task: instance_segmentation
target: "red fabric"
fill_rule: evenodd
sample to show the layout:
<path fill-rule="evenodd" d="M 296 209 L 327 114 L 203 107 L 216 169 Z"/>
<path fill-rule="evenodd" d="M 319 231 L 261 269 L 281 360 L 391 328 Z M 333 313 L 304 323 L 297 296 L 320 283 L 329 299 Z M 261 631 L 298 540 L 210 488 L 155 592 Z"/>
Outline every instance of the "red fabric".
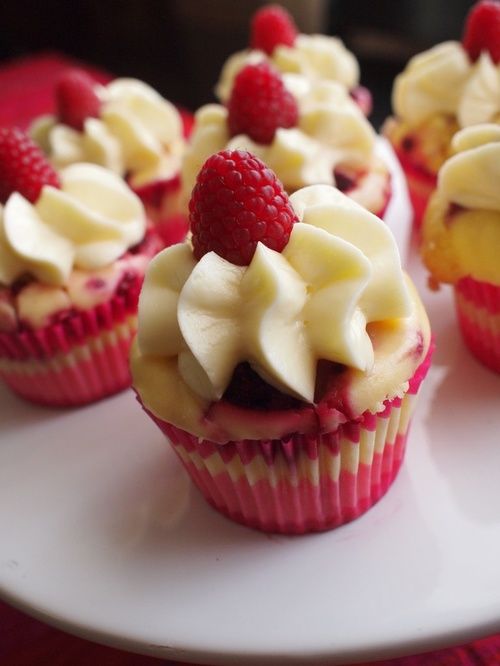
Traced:
<path fill-rule="evenodd" d="M 38 666 L 45 663 L 54 666 L 87 666 L 92 663 L 101 666 L 152 666 L 159 663 L 170 666 L 175 666 L 174 662 L 159 660 L 101 646 L 88 641 L 70 636 L 33 619 L 5 604 L 0 601 L 0 664 L 7 666 Z M 37 115 L 53 111 L 52 91 L 54 82 L 61 71 L 68 66 L 82 66 L 103 84 L 112 77 L 103 71 L 56 54 L 43 54 L 7 63 L 0 67 L 0 125 L 16 125 L 24 127 Z M 404 658 L 378 662 L 379 666 L 500 666 L 500 634 L 457 647 Z M 192 122 L 192 114 L 182 111 L 185 133 L 189 133 Z"/>
<path fill-rule="evenodd" d="M 43 664 L 54 666 L 87 666 L 92 663 L 101 666 L 154 666 L 159 663 L 165 666 L 184 666 L 179 663 L 143 656 L 106 647 L 72 636 L 43 624 L 0 602 L 0 664 L 7 666 L 39 666 Z M 367 664 L 361 666 L 489 666 L 500 665 L 500 635 L 468 643 L 464 646 L 426 653 L 421 655 Z"/>

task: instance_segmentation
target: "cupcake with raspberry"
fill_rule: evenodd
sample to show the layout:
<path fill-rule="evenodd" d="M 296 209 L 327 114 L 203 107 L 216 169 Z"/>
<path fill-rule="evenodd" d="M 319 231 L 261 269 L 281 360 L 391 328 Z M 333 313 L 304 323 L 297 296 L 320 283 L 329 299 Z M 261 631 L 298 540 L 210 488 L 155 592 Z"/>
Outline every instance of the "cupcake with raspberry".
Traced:
<path fill-rule="evenodd" d="M 430 194 L 435 190 L 438 171 L 451 154 L 451 141 L 456 132 L 463 128 L 482 123 L 500 122 L 500 3 L 495 0 L 481 0 L 471 10 L 466 20 L 462 42 L 450 41 L 438 45 L 412 58 L 403 72 L 396 78 L 393 90 L 393 104 L 394 116 L 387 121 L 384 130 L 395 150 L 406 174 L 413 206 L 415 224 L 419 228 Z"/>
<path fill-rule="evenodd" d="M 87 162 L 98 164 L 121 176 L 141 199 L 150 219 L 164 223 L 170 219 L 174 225 L 180 212 L 180 164 L 185 145 L 182 119 L 177 109 L 148 85 L 138 80 L 126 78 L 115 79 L 106 85 L 98 84 L 82 70 L 68 69 L 60 78 L 55 87 L 55 114 L 43 116 L 35 120 L 29 131 L 33 139 L 38 143 L 57 169 L 76 163 Z M 171 241 L 176 242 L 185 236 L 186 224 L 173 233 Z"/>
<path fill-rule="evenodd" d="M 148 227 L 143 204 L 120 177 L 95 164 L 75 164 L 56 172 L 36 145 L 18 129 L 0 129 L 0 377 L 14 392 L 35 403 L 58 406 L 82 405 L 115 393 L 129 386 L 128 352 L 137 325 L 137 301 L 147 262 L 163 247 L 156 232 Z"/>
<path fill-rule="evenodd" d="M 334 185 L 376 215 L 383 216 L 391 195 L 391 180 L 389 170 L 377 153 L 375 132 L 363 114 L 342 86 L 335 82 L 323 80 L 310 80 L 300 74 L 280 74 L 268 61 L 244 65 L 235 78 L 230 97 L 226 106 L 211 104 L 204 106 L 196 113 L 192 136 L 183 159 L 182 176 L 185 195 L 189 196 L 200 168 L 212 153 L 225 149 L 243 149 L 251 152 L 265 162 L 276 174 L 289 194 L 303 187 L 314 184 Z"/>
<path fill-rule="evenodd" d="M 309 35 L 299 33 L 292 16 L 285 9 L 278 5 L 267 5 L 256 12 L 252 19 L 250 29 L 250 44 L 248 48 L 229 57 L 223 67 L 219 81 L 215 89 L 216 96 L 225 105 L 229 100 L 236 76 L 245 65 L 267 62 L 283 74 L 290 73 L 299 74 L 311 81 L 331 81 L 341 85 L 356 102 L 366 116 L 370 114 L 372 107 L 372 99 L 369 90 L 359 84 L 359 65 L 354 55 L 347 49 L 339 38 L 319 34 Z"/>
<path fill-rule="evenodd" d="M 246 151 L 223 151 L 208 158 L 200 173 L 190 201 L 191 240 L 170 247 L 157 255 L 149 265 L 140 298 L 138 335 L 131 354 L 133 384 L 143 407 L 168 438 L 192 479 L 211 505 L 234 520 L 265 531 L 296 534 L 333 528 L 361 515 L 387 491 L 400 467 L 416 395 L 430 363 L 431 345 L 428 319 L 414 287 L 402 271 L 395 241 L 384 222 L 329 185 L 308 186 L 288 197 L 274 173 L 260 160 Z"/>
<path fill-rule="evenodd" d="M 500 198 L 498 191 L 500 172 L 500 124 L 483 124 L 461 130 L 452 140 L 453 156 L 444 164 L 439 173 L 437 189 L 431 198 L 424 219 L 422 234 L 422 256 L 431 276 L 431 284 L 448 283 L 453 285 L 458 320 L 464 341 L 475 357 L 496 372 L 500 372 Z"/>

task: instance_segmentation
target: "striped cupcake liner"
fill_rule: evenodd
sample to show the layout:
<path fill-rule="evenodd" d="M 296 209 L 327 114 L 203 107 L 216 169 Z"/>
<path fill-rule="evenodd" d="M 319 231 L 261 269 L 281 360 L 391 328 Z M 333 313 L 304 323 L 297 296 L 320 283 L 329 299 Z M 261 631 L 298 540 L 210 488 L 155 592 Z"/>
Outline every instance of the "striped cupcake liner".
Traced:
<path fill-rule="evenodd" d="M 475 280 L 469 276 L 460 280 L 454 287 L 455 295 L 455 302 L 458 319 L 463 338 L 468 348 L 475 357 L 486 366 L 495 371 L 500 373 L 500 287 L 492 284 Z"/>
<path fill-rule="evenodd" d="M 10 333 L 0 332 L 0 378 L 16 393 L 26 399 L 39 404 L 54 406 L 75 406 L 93 402 L 127 388 L 131 382 L 128 360 L 129 349 L 137 329 L 137 303 L 141 282 L 139 276 L 123 294 L 116 295 L 108 302 L 99 305 L 89 310 L 69 313 L 63 320 L 40 329 L 29 329 Z"/>
<path fill-rule="evenodd" d="M 419 387 L 430 364 L 430 354 L 417 371 L 404 397 L 386 401 L 383 411 L 376 414 L 367 411 L 357 420 L 339 426 L 335 432 L 311 435 L 295 434 L 281 440 L 243 440 L 219 444 L 198 438 L 148 413 L 168 438 L 190 477 L 208 502 L 216 509 L 234 521 L 267 532 L 299 534 L 335 528 L 362 515 L 385 494 L 397 475 L 404 456 L 406 441 Z"/>

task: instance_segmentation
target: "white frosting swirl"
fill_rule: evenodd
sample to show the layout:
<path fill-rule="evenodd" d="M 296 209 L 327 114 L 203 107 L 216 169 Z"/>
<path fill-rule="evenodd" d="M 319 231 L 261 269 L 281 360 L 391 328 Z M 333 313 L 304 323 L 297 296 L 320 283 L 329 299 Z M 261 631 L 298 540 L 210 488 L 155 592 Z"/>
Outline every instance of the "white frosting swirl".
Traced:
<path fill-rule="evenodd" d="M 73 267 L 90 270 L 101 268 L 110 264 L 122 255 L 129 248 L 141 241 L 145 233 L 146 219 L 143 207 L 139 199 L 118 176 L 99 166 L 88 164 L 75 164 L 60 171 L 61 189 L 45 185 L 36 203 L 32 204 L 18 193 L 12 193 L 0 214 L 0 283 L 8 285 L 27 272 L 41 282 L 51 285 L 66 284 Z"/>
<path fill-rule="evenodd" d="M 463 89 L 463 93 L 458 106 L 457 115 L 460 126 L 465 127 L 481 123 L 500 121 L 500 67 L 494 64 L 488 52 L 482 52 L 480 57 L 473 69 L 469 78 Z"/>
<path fill-rule="evenodd" d="M 412 58 L 403 72 L 396 77 L 393 89 L 393 108 L 399 118 L 415 126 L 435 114 L 447 114 L 456 117 L 460 126 L 465 127 L 480 123 L 497 121 L 500 117 L 500 65 L 495 65 L 487 51 L 482 52 L 478 61 L 472 64 L 467 53 L 459 42 L 449 41 L 438 45 Z"/>
<path fill-rule="evenodd" d="M 184 191 L 190 194 L 200 168 L 210 155 L 224 149 L 242 149 L 250 151 L 264 161 L 276 174 L 287 190 L 292 191 L 311 184 L 320 183 L 334 185 L 334 168 L 341 163 L 357 168 L 366 166 L 373 156 L 375 145 L 375 133 L 359 108 L 340 85 L 329 81 L 311 82 L 301 75 L 287 74 L 283 78 L 287 88 L 294 96 L 298 104 L 299 116 L 297 128 L 278 128 L 270 145 L 256 143 L 246 135 L 229 136 L 227 117 L 227 111 L 224 107 L 212 104 L 202 107 L 196 114 L 192 137 L 184 158 L 182 170 Z"/>
<path fill-rule="evenodd" d="M 271 57 L 259 50 L 246 50 L 236 53 L 229 57 L 223 67 L 219 81 L 216 86 L 215 93 L 219 100 L 224 103 L 229 99 L 235 77 L 244 66 L 265 60 L 271 62 L 281 73 L 295 73 L 300 74 L 311 80 L 322 80 L 335 81 L 350 90 L 359 83 L 359 67 L 356 59 L 352 53 L 346 49 L 341 40 L 335 37 L 320 35 L 311 35 L 299 34 L 295 40 L 295 44 L 291 47 L 281 45 L 275 48 Z"/>
<path fill-rule="evenodd" d="M 455 135 L 452 142 L 452 147 L 455 153 L 443 166 L 438 176 L 438 190 L 441 196 L 447 200 L 469 209 L 476 209 L 500 211 L 500 126 L 495 124 L 485 124 L 463 129 Z"/>
<path fill-rule="evenodd" d="M 99 118 L 86 118 L 82 133 L 58 122 L 56 116 L 42 116 L 30 127 L 30 134 L 40 144 L 55 166 L 59 168 L 78 162 L 91 162 L 106 167 L 122 176 L 129 175 L 131 184 L 136 187 L 160 178 L 168 178 L 177 173 L 184 146 L 182 135 L 182 123 L 179 113 L 172 104 L 163 98 L 153 89 L 141 81 L 133 79 L 117 79 L 105 86 L 96 86 L 96 91 L 102 102 Z"/>
<path fill-rule="evenodd" d="M 294 225 L 288 245 L 279 254 L 259 243 L 249 267 L 234 266 L 211 251 L 196 262 L 187 243 L 168 248 L 155 257 L 148 269 L 139 304 L 139 349 L 141 354 L 151 357 L 176 357 L 179 374 L 194 393 L 205 399 L 216 400 L 222 396 L 238 363 L 248 361 L 265 380 L 280 390 L 312 403 L 314 399 L 317 360 L 323 359 L 341 363 L 364 372 L 372 368 L 375 350 L 365 327 L 371 322 L 385 322 L 409 316 L 412 310 L 394 239 L 383 222 L 334 188 L 316 185 L 302 189 L 290 198 L 300 221 Z"/>
<path fill-rule="evenodd" d="M 467 54 L 458 42 L 449 41 L 438 45 L 412 58 L 403 72 L 396 77 L 393 90 L 393 107 L 397 116 L 410 123 L 417 124 L 433 114 L 442 113 L 455 115 L 471 68 Z"/>

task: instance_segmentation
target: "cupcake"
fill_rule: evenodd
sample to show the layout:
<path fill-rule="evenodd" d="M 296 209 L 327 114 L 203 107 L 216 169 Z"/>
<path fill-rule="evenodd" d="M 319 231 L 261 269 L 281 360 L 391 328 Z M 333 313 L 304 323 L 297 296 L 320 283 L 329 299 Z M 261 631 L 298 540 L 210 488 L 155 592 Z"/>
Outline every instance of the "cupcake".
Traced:
<path fill-rule="evenodd" d="M 300 74 L 280 74 L 268 61 L 245 65 L 237 75 L 226 106 L 211 104 L 204 106 L 196 113 L 191 139 L 183 159 L 182 177 L 185 196 L 189 197 L 199 169 L 211 154 L 224 149 L 241 149 L 250 151 L 269 166 L 276 174 L 289 194 L 303 187 L 314 184 L 334 185 L 369 210 L 380 216 L 384 214 L 391 195 L 390 171 L 376 152 L 376 135 L 371 125 L 343 87 L 334 81 L 311 80 Z"/>
<path fill-rule="evenodd" d="M 492 0 L 483 0 L 473 7 L 466 21 L 462 42 L 450 41 L 438 45 L 412 58 L 403 72 L 396 77 L 393 90 L 393 104 L 394 116 L 385 123 L 384 132 L 394 147 L 407 177 L 414 213 L 414 223 L 419 227 L 430 195 L 436 187 L 436 177 L 440 168 L 450 155 L 451 142 L 454 135 L 459 129 L 486 122 L 499 122 L 500 115 L 500 3 Z"/>
<path fill-rule="evenodd" d="M 57 406 L 81 405 L 115 393 L 129 386 L 128 351 L 136 330 L 138 297 L 147 262 L 163 247 L 156 232 L 148 227 L 143 204 L 119 176 L 97 165 L 75 164 L 56 172 L 39 149 L 27 136 L 17 129 L 1 129 L 0 135 L 0 377 L 17 394 L 36 403 Z"/>
<path fill-rule="evenodd" d="M 500 124 L 485 124 L 463 129 L 455 135 L 452 141 L 453 156 L 444 164 L 439 173 L 437 189 L 431 198 L 424 219 L 422 233 L 422 257 L 431 275 L 431 284 L 448 283 L 453 285 L 458 321 L 465 342 L 472 354 L 490 368 L 500 373 L 500 198 L 498 184 L 500 176 Z"/>
<path fill-rule="evenodd" d="M 215 89 L 215 94 L 222 103 L 226 104 L 230 97 L 236 75 L 246 65 L 266 61 L 280 72 L 299 74 L 312 81 L 332 81 L 341 85 L 356 102 L 365 114 L 369 115 L 372 108 L 372 100 L 370 92 L 364 87 L 359 85 L 359 66 L 355 57 L 344 45 L 340 39 L 332 36 L 300 34 L 290 14 L 278 5 L 267 5 L 256 12 L 251 23 L 249 48 L 231 55 L 224 65 L 218 82 Z"/>
<path fill-rule="evenodd" d="M 212 506 L 233 520 L 265 531 L 295 534 L 330 529 L 360 516 L 388 490 L 400 467 L 416 395 L 429 365 L 431 344 L 428 320 L 414 287 L 402 271 L 395 241 L 384 223 L 336 189 L 326 185 L 308 186 L 288 197 L 273 173 L 257 158 L 244 151 L 224 151 L 210 157 L 199 174 L 190 203 L 191 239 L 158 253 L 148 267 L 139 303 L 139 330 L 131 352 L 132 382 L 144 409 L 165 434 L 197 487 Z"/>
<path fill-rule="evenodd" d="M 98 84 L 85 72 L 69 68 L 60 78 L 55 88 L 56 115 L 45 115 L 35 120 L 29 130 L 31 136 L 39 144 L 54 166 L 59 169 L 74 163 L 88 162 L 98 164 L 125 178 L 128 184 L 141 199 L 150 219 L 163 222 L 179 214 L 180 177 L 180 163 L 185 144 L 181 115 L 174 106 L 146 84 L 136 79 L 118 78 L 105 85 Z M 173 242 L 183 239 L 173 236 Z"/>

